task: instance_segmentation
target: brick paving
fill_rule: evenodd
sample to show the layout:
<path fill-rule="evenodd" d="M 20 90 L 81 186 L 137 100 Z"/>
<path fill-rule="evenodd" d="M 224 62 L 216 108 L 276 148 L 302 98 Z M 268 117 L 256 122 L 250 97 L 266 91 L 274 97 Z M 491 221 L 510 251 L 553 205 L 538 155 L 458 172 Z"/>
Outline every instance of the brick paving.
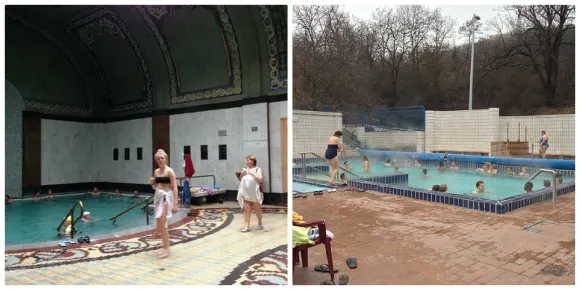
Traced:
<path fill-rule="evenodd" d="M 350 284 L 367 285 L 408 285 L 451 284 L 500 285 L 523 284 L 535 285 L 542 284 L 574 285 L 575 262 L 574 213 L 575 192 L 559 197 L 555 205 L 549 202 L 537 204 L 502 215 L 487 213 L 386 194 L 371 192 L 336 192 L 293 200 L 293 210 L 304 216 L 305 221 L 324 220 L 328 229 L 336 235 L 332 244 L 334 265 L 341 270 L 336 275 L 346 274 L 350 276 Z M 314 265 L 327 263 L 323 245 L 309 250 L 309 267 L 296 266 L 293 276 L 293 285 L 318 284 L 330 278 L 328 274 L 314 272 Z M 548 265 L 558 266 L 565 270 L 563 277 L 541 272 Z M 359 261 L 357 269 L 349 269 L 344 261 L 352 256 Z"/>

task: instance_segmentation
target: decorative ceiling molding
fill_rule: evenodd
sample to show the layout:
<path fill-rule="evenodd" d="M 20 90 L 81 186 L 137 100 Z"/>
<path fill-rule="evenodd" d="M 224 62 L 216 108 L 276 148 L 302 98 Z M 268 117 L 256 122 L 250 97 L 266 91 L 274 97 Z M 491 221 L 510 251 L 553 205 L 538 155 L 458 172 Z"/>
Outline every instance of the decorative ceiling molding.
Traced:
<path fill-rule="evenodd" d="M 268 48 L 270 75 L 270 89 L 275 90 L 288 87 L 287 72 L 287 68 L 286 64 L 287 60 L 287 41 L 286 39 L 287 35 L 285 27 L 282 27 L 283 18 L 280 11 L 272 12 L 268 6 L 260 5 L 260 13 L 265 31 Z"/>
<path fill-rule="evenodd" d="M 130 31 L 114 11 L 107 7 L 102 8 L 72 23 L 67 29 L 76 36 L 82 42 L 94 59 L 96 59 L 94 55 L 95 53 L 92 47 L 96 41 L 95 36 L 108 35 L 116 35 L 129 42 L 139 62 L 145 86 L 143 90 L 145 93 L 145 100 L 133 102 L 116 106 L 112 105 L 107 106 L 109 112 L 117 112 L 147 108 L 153 106 L 152 95 L 152 83 L 147 64 L 140 48 Z M 112 103 L 112 96 L 109 89 L 107 89 L 108 97 L 108 104 Z M 103 75 L 101 67 L 96 63 L 97 67 L 101 70 L 101 75 Z"/>
<path fill-rule="evenodd" d="M 230 61 L 230 70 L 234 72 L 232 73 L 230 85 L 226 87 L 206 89 L 199 91 L 183 93 L 178 92 L 177 68 L 175 66 L 171 51 L 158 25 L 163 18 L 171 14 L 172 10 L 175 6 L 137 6 L 137 9 L 144 19 L 155 37 L 160 47 L 166 63 L 169 77 L 171 102 L 173 104 L 185 103 L 205 99 L 234 95 L 238 95 L 242 93 L 242 78 L 241 63 L 236 36 L 227 11 L 226 6 L 204 6 L 211 7 L 219 20 L 223 36 L 224 35 Z M 184 7 L 195 8 L 196 6 L 176 6 L 178 7 Z"/>
<path fill-rule="evenodd" d="M 77 72 L 84 83 L 86 95 L 89 100 L 89 104 L 88 107 L 79 107 L 61 104 L 54 102 L 41 102 L 37 100 L 28 100 L 23 97 L 26 110 L 31 110 L 31 109 L 44 111 L 78 116 L 89 115 L 93 114 L 93 109 L 91 106 L 91 95 L 89 92 L 87 81 L 85 76 L 74 59 L 71 53 L 56 39 L 46 32 L 39 28 L 29 21 L 23 18 L 13 14 L 11 10 L 6 9 L 6 18 L 17 21 L 26 27 L 38 33 L 48 40 L 60 50 L 69 60 Z"/>

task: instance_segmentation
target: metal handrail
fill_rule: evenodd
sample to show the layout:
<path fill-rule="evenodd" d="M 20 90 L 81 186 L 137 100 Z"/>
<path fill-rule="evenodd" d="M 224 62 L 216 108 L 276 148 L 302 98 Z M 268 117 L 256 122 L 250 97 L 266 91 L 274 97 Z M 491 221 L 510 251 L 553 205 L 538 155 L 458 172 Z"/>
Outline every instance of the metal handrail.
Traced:
<path fill-rule="evenodd" d="M 302 155 L 303 163 L 303 168 L 305 165 L 305 156 L 306 154 L 310 154 L 316 157 L 321 159 L 325 159 L 325 158 L 313 152 L 302 152 L 298 154 L 300 154 Z M 358 175 L 346 169 L 339 164 L 339 168 L 348 173 L 356 177 L 358 177 Z"/>
<path fill-rule="evenodd" d="M 314 167 L 309 165 L 305 165 L 308 167 L 325 175 L 329 177 L 330 177 L 330 174 Z"/>
<path fill-rule="evenodd" d="M 120 214 L 115 215 L 108 220 L 112 220 L 114 224 L 115 223 L 117 218 L 122 215 L 131 210 L 144 203 L 149 203 L 150 200 L 155 196 L 151 196 L 134 204 L 130 207 L 119 213 Z M 148 213 L 147 215 L 147 221 L 148 219 Z M 148 207 L 148 204 L 147 205 Z"/>
<path fill-rule="evenodd" d="M 65 217 L 61 222 L 57 228 L 56 227 L 57 232 L 60 232 L 60 230 L 65 221 L 67 220 L 70 215 L 71 218 L 71 229 L 70 236 L 71 234 L 71 239 L 74 238 L 74 233 L 76 232 L 75 227 L 76 222 L 83 217 L 84 211 L 83 203 L 79 200 L 69 209 L 69 210 L 65 216 Z M 74 209 L 78 206 L 80 206 L 80 214 L 78 218 L 74 220 Z"/>
<path fill-rule="evenodd" d="M 540 174 L 544 172 L 547 173 L 551 173 L 553 178 L 552 189 L 552 203 L 556 203 L 557 188 L 556 185 L 556 173 L 554 170 L 540 169 L 526 181 L 529 182 Z"/>

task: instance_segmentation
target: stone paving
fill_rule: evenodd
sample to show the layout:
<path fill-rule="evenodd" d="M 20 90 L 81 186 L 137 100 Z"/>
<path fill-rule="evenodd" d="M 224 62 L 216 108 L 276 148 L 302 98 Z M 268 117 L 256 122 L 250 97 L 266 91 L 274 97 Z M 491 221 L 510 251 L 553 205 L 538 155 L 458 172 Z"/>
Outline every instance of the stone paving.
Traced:
<path fill-rule="evenodd" d="M 214 209 L 204 207 L 197 218 L 189 217 L 170 225 L 171 247 L 172 254 L 169 258 L 160 260 L 155 257 L 162 241 L 154 231 L 149 231 L 119 238 L 96 241 L 89 244 L 77 244 L 66 248 L 56 247 L 41 248 L 5 252 L 5 285 L 192 285 L 247 284 L 287 285 L 287 210 L 282 208 L 265 208 L 263 217 L 265 230 L 246 233 L 239 232 L 243 227 L 243 216 L 238 207 Z M 254 226 L 257 219 L 253 216 Z"/>
<path fill-rule="evenodd" d="M 541 203 L 502 215 L 487 213 L 375 192 L 326 192 L 321 196 L 311 196 L 293 199 L 293 210 L 304 216 L 305 221 L 325 220 L 328 229 L 336 235 L 332 245 L 334 265 L 339 269 L 335 279 L 341 274 L 349 274 L 350 284 L 371 285 L 487 284 L 494 285 L 527 284 L 556 284 L 573 285 L 575 272 L 575 214 L 574 209 L 575 193 L 567 194 L 558 198 L 557 204 Z M 309 267 L 296 266 L 293 276 L 293 285 L 317 284 L 329 279 L 329 274 L 314 272 L 315 264 L 327 264 L 324 246 L 317 246 L 309 250 Z M 349 269 L 344 261 L 351 256 L 358 260 L 358 269 Z"/>

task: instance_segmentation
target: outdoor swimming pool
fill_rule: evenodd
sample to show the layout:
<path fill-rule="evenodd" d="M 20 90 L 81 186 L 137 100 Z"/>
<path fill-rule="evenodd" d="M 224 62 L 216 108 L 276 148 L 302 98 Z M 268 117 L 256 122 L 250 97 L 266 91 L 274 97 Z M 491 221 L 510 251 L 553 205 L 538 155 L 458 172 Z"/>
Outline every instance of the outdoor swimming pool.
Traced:
<path fill-rule="evenodd" d="M 363 164 L 360 159 L 353 159 L 349 160 L 351 171 L 359 177 L 355 177 L 349 174 L 347 178 L 352 179 L 398 174 L 408 174 L 408 182 L 407 186 L 415 188 L 430 190 L 433 185 L 445 184 L 449 187 L 447 192 L 452 193 L 466 195 L 472 195 L 476 182 L 480 180 L 484 181 L 486 194 L 480 195 L 478 197 L 495 200 L 499 200 L 525 193 L 524 185 L 530 176 L 508 175 L 503 173 L 495 174 L 488 174 L 477 172 L 473 169 L 448 170 L 440 173 L 435 166 L 424 166 L 417 168 L 412 166 L 408 167 L 404 167 L 404 163 L 399 160 L 399 172 L 395 172 L 394 167 L 384 167 L 384 159 L 369 158 L 371 169 L 371 173 L 364 173 L 362 168 Z M 534 184 L 533 191 L 544 188 L 543 180 L 552 180 L 551 175 L 543 173 L 531 182 Z M 326 181 L 330 178 L 318 171 L 313 170 L 307 177 Z M 573 181 L 573 178 L 564 176 L 564 183 Z M 422 169 L 427 169 L 427 175 L 423 175 Z M 345 171 L 340 170 L 341 173 Z"/>
<path fill-rule="evenodd" d="M 114 232 L 127 230 L 132 228 L 146 226 L 145 213 L 139 207 L 126 213 L 117 219 L 115 224 L 109 219 L 134 204 L 144 199 L 125 196 L 116 196 L 108 194 L 102 194 L 96 197 L 88 195 L 72 195 L 59 197 L 52 200 L 43 200 L 36 202 L 29 200 L 16 201 L 5 207 L 5 242 L 6 246 L 56 241 L 65 240 L 66 238 L 57 236 L 55 229 L 60 223 L 69 210 L 77 200 L 82 201 L 85 211 L 89 211 L 92 217 L 102 221 L 87 223 L 80 221 L 76 224 L 77 232 L 75 239 L 79 236 L 86 236 L 93 237 Z M 150 224 L 154 226 L 154 217 L 150 215 Z M 79 216 L 78 207 L 75 211 L 75 218 Z"/>
<path fill-rule="evenodd" d="M 314 185 L 306 183 L 298 182 L 294 181 L 293 184 L 293 191 L 296 192 L 305 193 L 328 189 L 328 187 L 318 186 L 320 185 Z"/>

